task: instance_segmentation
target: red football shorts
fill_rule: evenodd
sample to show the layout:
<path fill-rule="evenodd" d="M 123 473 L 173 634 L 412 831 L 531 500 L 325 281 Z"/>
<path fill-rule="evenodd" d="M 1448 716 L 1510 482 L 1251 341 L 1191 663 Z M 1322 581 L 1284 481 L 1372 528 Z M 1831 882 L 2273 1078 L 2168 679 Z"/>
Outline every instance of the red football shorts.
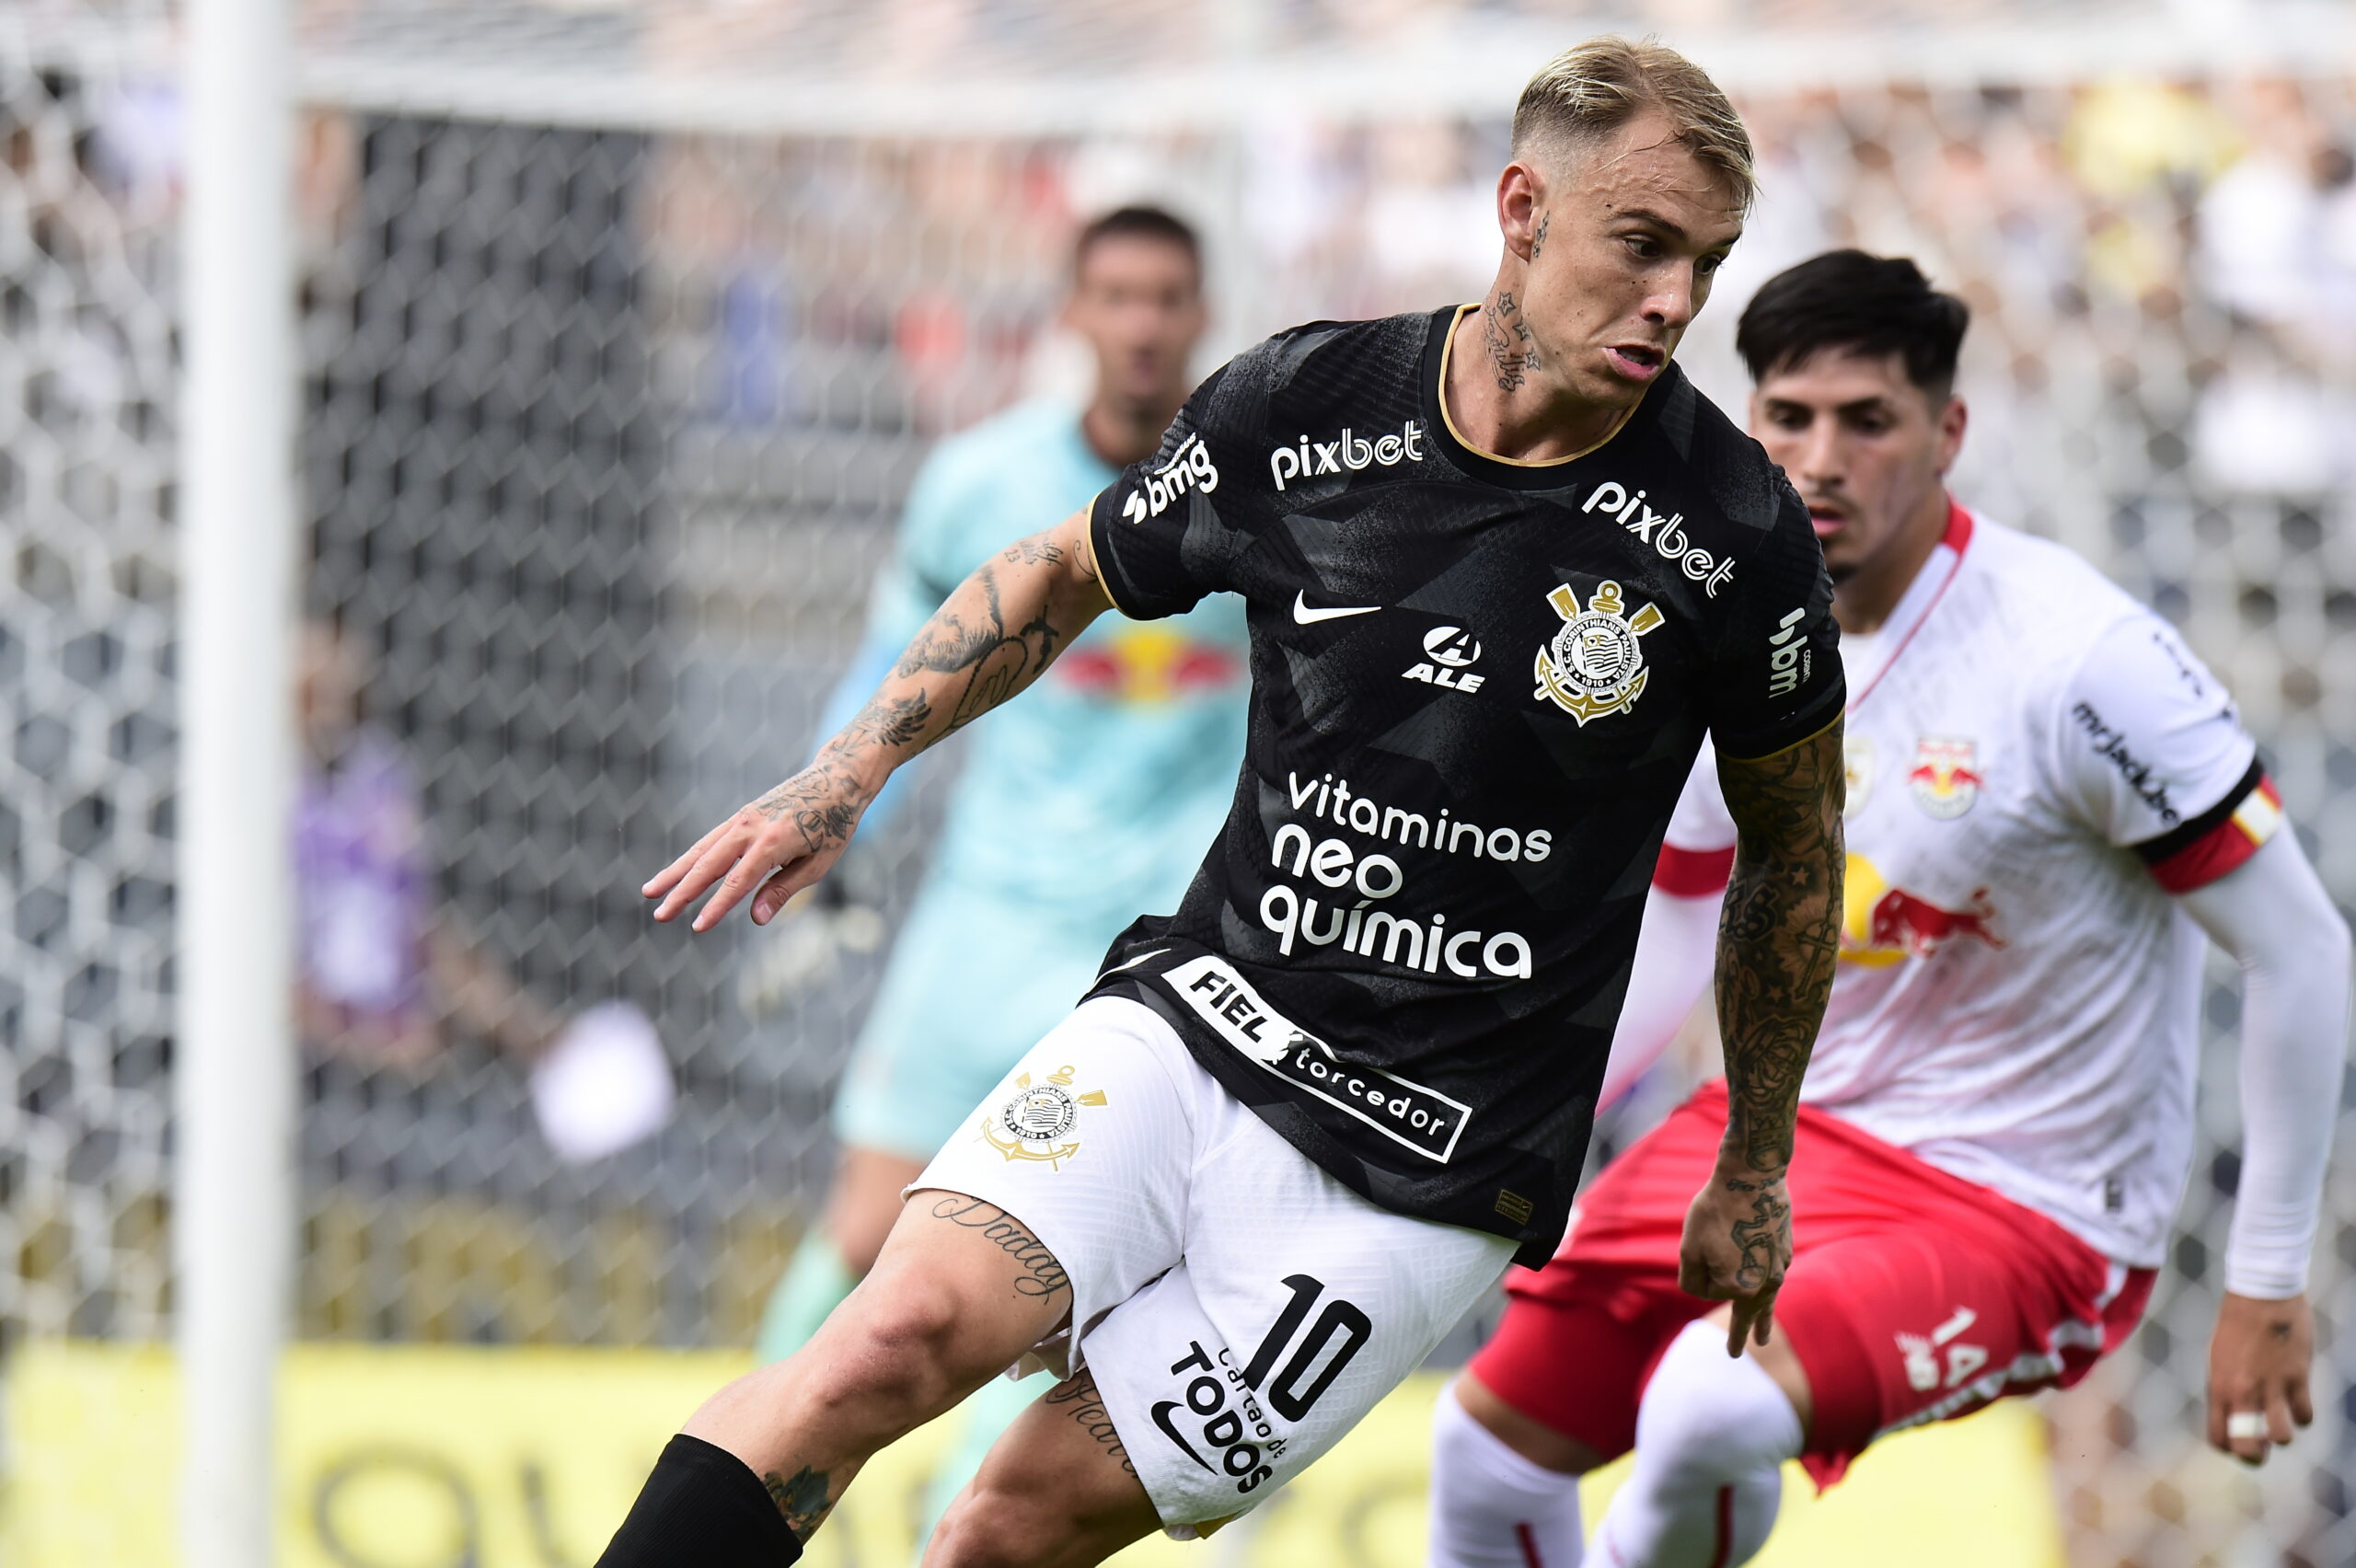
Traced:
<path fill-rule="evenodd" d="M 1825 1112 L 1801 1107 L 1790 1174 L 1796 1253 L 1775 1307 L 1773 1332 L 1787 1337 L 1810 1382 L 1815 1412 L 1803 1462 L 1820 1487 L 1832 1484 L 1872 1439 L 1890 1431 L 1961 1415 L 2005 1396 L 2074 1383 L 2137 1324 L 2153 1286 L 2154 1271 L 2123 1269 L 2038 1213 L 1939 1170 Z M 1562 1249 L 1542 1271 L 1509 1274 L 1510 1307 L 1497 1332 L 1470 1365 L 1478 1380 L 1517 1411 L 1611 1458 L 1633 1447 L 1639 1398 L 1662 1354 L 1684 1326 L 1717 1305 L 1683 1294 L 1676 1281 L 1685 1212 L 1713 1168 L 1726 1121 L 1726 1088 L 1709 1084 L 1606 1169 L 1576 1206 Z"/>

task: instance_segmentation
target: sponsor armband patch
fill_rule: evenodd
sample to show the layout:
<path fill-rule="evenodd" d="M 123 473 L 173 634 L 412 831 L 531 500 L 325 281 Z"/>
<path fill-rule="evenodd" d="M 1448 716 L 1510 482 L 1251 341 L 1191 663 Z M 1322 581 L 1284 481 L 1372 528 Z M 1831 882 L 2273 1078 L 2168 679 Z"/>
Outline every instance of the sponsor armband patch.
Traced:
<path fill-rule="evenodd" d="M 2214 882 L 2250 859 L 2282 825 L 2281 795 L 2260 763 L 2254 762 L 2241 781 L 2215 806 L 2160 837 L 2134 847 L 2155 880 L 2169 894 L 2183 894 Z"/>

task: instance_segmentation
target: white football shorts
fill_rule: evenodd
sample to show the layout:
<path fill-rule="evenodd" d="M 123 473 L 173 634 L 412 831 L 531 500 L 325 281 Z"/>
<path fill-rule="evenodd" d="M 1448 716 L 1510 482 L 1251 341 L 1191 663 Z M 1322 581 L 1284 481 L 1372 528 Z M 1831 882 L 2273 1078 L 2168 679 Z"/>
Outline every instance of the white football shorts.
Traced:
<path fill-rule="evenodd" d="M 1515 1248 L 1507 1239 L 1392 1214 L 1352 1192 L 1283 1139 L 1204 1071 L 1165 1020 L 1135 1001 L 1106 997 L 1085 1002 L 1019 1061 L 910 1188 L 960 1193 L 1000 1206 L 1047 1245 L 1070 1280 L 1073 1333 L 1038 1347 L 1039 1358 L 1060 1372 L 1091 1371 L 1119 1438 L 1168 1532 L 1184 1539 L 1253 1507 L 1332 1446 L 1412 1371 L 1502 1274 Z"/>

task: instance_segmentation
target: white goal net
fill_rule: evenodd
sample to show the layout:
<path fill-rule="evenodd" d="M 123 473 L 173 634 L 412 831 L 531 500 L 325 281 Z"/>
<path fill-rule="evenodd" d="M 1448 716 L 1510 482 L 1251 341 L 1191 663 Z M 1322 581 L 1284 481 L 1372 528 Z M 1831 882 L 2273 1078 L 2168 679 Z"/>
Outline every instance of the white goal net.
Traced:
<path fill-rule="evenodd" d="M 1658 31 L 1725 74 L 1761 144 L 1764 202 L 1689 355 L 1706 388 L 1738 397 L 1730 322 L 1768 272 L 1834 243 L 1911 255 L 1976 310 L 1963 386 L 1975 418 L 1958 492 L 1991 513 L 2065 540 L 2175 620 L 2234 688 L 2336 896 L 2356 906 L 2356 54 L 2341 7 L 2081 0 L 1677 0 L 1640 9 L 1556 0 L 1386 0 L 1380 4 L 1058 0 L 322 0 L 302 11 L 303 601 L 326 685 L 348 684 L 363 722 L 336 755 L 364 828 L 415 835 L 410 880 L 375 891 L 413 904 L 446 963 L 415 1028 L 323 1007 L 304 1015 L 298 1332 L 308 1338 L 542 1344 L 741 1344 L 832 1168 L 824 1112 L 884 953 L 863 940 L 823 949 L 738 923 L 699 943 L 650 925 L 636 887 L 679 844 L 803 757 L 914 470 L 934 440 L 1026 393 L 1074 389 L 1053 308 L 1076 224 L 1121 200 L 1161 200 L 1205 227 L 1224 348 L 1288 323 L 1476 298 L 1495 260 L 1486 205 L 1514 91 L 1537 61 L 1588 31 Z M 174 820 L 176 266 L 181 129 L 168 6 L 0 4 L 0 1357 L 32 1338 L 157 1339 L 167 1333 Z M 2258 1474 L 2202 1456 L 2202 1384 L 2236 1162 L 2235 990 L 2222 971 L 2208 998 L 2201 1153 L 2148 1323 L 2081 1391 L 2048 1402 L 2073 1563 L 2356 1562 L 2356 1143 L 2344 1139 L 2316 1261 L 2318 1425 Z M 654 1137 L 587 1166 L 560 1159 L 536 1129 L 522 1057 L 552 1022 L 608 999 L 654 1019 L 679 1084 L 677 1113 Z M 891 924 L 922 872 L 930 812 L 894 836 L 871 897 Z"/>

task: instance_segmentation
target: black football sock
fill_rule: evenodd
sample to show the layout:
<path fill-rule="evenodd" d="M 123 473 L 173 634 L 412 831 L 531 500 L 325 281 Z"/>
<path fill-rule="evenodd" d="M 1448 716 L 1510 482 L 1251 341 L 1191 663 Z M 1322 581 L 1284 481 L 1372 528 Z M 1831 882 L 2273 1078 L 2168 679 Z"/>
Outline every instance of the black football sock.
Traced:
<path fill-rule="evenodd" d="M 784 1568 L 802 1558 L 803 1547 L 757 1475 L 737 1457 L 710 1443 L 683 1434 L 671 1438 L 625 1520 L 598 1561 L 597 1568 Z"/>

